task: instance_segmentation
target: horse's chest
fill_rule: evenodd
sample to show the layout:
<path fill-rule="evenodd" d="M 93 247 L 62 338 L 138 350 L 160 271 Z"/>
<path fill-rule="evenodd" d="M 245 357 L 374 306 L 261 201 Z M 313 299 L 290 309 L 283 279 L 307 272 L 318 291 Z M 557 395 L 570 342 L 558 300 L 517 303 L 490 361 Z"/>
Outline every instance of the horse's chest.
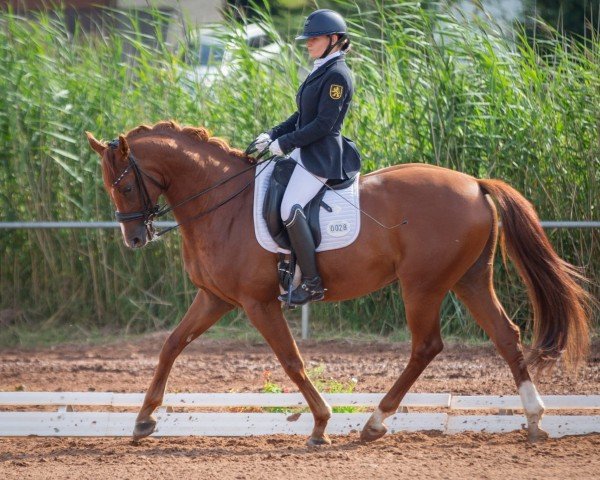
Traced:
<path fill-rule="evenodd" d="M 189 278 L 195 286 L 207 288 L 211 290 L 227 288 L 227 284 L 230 277 L 226 272 L 232 269 L 227 267 L 227 262 L 224 253 L 215 248 L 208 252 L 203 249 L 184 247 L 183 251 L 184 265 Z"/>

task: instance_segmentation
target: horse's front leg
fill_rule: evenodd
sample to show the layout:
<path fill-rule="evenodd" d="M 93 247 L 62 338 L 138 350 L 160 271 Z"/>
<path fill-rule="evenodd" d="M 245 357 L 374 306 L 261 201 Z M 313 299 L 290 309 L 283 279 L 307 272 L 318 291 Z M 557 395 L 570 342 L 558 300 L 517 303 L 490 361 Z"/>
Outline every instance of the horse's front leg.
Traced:
<path fill-rule="evenodd" d="M 273 350 L 288 376 L 297 386 L 305 398 L 314 417 L 315 423 L 312 433 L 307 443 L 311 446 L 330 444 L 331 442 L 325 432 L 326 427 L 332 412 L 331 408 L 316 389 L 306 374 L 302 358 L 284 317 L 279 302 L 275 301 L 267 303 L 255 303 L 243 306 L 251 321 L 263 336 Z"/>
<path fill-rule="evenodd" d="M 158 365 L 151 383 L 146 393 L 144 402 L 137 417 L 133 435 L 134 440 L 138 440 L 151 434 L 155 429 L 156 421 L 152 415 L 153 411 L 162 403 L 169 373 L 176 358 L 187 345 L 204 332 L 233 307 L 209 292 L 200 290 L 180 323 L 166 340 L 160 352 Z"/>

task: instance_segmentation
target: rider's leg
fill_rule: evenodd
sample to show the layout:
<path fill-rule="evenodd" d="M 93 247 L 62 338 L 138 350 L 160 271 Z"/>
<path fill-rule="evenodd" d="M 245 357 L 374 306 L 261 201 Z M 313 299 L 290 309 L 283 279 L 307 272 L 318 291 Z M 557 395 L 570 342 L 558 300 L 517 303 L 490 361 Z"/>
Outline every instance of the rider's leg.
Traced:
<path fill-rule="evenodd" d="M 305 169 L 298 155 L 294 155 L 298 152 L 295 150 L 291 156 L 298 164 L 294 170 L 290 179 L 282 200 L 280 211 L 281 218 L 284 223 L 288 221 L 292 212 L 293 205 L 299 205 L 303 208 L 309 203 L 320 190 L 327 179 L 312 174 Z"/>
<path fill-rule="evenodd" d="M 324 290 L 321 278 L 318 271 L 316 261 L 314 239 L 303 210 L 301 206 L 298 204 L 292 208 L 292 213 L 285 223 L 289 238 L 302 274 L 300 285 L 292 291 L 290 296 L 286 293 L 279 297 L 281 301 L 289 301 L 293 305 L 303 305 L 311 301 L 315 301 L 322 300 L 324 296 Z"/>
<path fill-rule="evenodd" d="M 290 303 L 296 305 L 302 305 L 310 301 L 322 300 L 324 291 L 316 263 L 314 240 L 302 208 L 320 191 L 326 179 L 314 176 L 304 169 L 299 159 L 296 160 L 300 163 L 294 170 L 283 198 L 280 214 L 285 225 L 302 274 L 301 285 L 291 293 Z M 280 299 L 287 300 L 287 294 Z"/>

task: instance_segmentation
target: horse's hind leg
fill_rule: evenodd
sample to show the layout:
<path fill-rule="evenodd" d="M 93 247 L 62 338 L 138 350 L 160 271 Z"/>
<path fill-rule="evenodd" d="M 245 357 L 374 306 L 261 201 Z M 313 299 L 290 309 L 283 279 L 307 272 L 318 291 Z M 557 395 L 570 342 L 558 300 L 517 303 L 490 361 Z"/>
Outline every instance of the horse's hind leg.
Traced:
<path fill-rule="evenodd" d="M 402 399 L 425 368 L 443 348 L 440 331 L 439 314 L 441 303 L 446 292 L 432 292 L 426 293 L 420 290 L 412 292 L 404 287 L 403 294 L 408 326 L 412 335 L 412 352 L 408 363 L 401 375 L 381 401 L 377 409 L 372 415 L 361 431 L 361 441 L 372 441 L 378 439 L 386 433 L 387 429 L 383 422 L 388 417 L 396 412 Z"/>
<path fill-rule="evenodd" d="M 162 346 L 159 356 L 159 362 L 150 386 L 147 390 L 143 404 L 137 417 L 133 437 L 135 441 L 151 434 L 155 430 L 156 422 L 152 415 L 153 411 L 162 403 L 168 376 L 175 359 L 188 344 L 204 332 L 233 307 L 209 292 L 200 290 L 180 323 L 170 335 Z"/>
<path fill-rule="evenodd" d="M 251 321 L 263 336 L 273 350 L 285 371 L 290 378 L 297 386 L 305 398 L 314 417 L 315 424 L 311 435 L 307 443 L 310 447 L 332 443 L 324 432 L 332 412 L 331 408 L 316 389 L 306 374 L 302 358 L 283 315 L 279 302 L 262 303 L 258 302 L 243 306 Z"/>
<path fill-rule="evenodd" d="M 492 235 L 484 252 L 480 258 L 452 289 L 465 304 L 479 325 L 483 328 L 495 345 L 499 352 L 509 365 L 520 395 L 528 423 L 528 439 L 533 442 L 545 439 L 548 435 L 538 426 L 544 412 L 544 405 L 530 377 L 521 347 L 519 328 L 509 319 L 495 294 L 492 281 L 493 271 L 493 252 L 495 245 L 495 235 Z"/>

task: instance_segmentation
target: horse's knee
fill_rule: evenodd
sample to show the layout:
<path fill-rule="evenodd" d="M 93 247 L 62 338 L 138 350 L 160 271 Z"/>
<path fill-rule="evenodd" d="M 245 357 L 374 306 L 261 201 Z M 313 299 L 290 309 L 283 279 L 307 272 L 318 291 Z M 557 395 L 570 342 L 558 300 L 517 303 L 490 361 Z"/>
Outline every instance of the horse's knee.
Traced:
<path fill-rule="evenodd" d="M 440 353 L 442 352 L 443 348 L 443 343 L 440 337 L 433 337 L 422 342 L 413 349 L 412 358 L 417 361 L 424 362 L 428 363 Z"/>
<path fill-rule="evenodd" d="M 163 345 L 159 354 L 159 360 L 161 363 L 173 361 L 176 356 L 180 353 L 183 348 L 179 339 L 171 335 L 167 339 Z"/>
<path fill-rule="evenodd" d="M 282 359 L 281 363 L 284 370 L 293 381 L 301 380 L 305 377 L 304 362 L 299 358 L 291 358 L 287 359 Z"/>

